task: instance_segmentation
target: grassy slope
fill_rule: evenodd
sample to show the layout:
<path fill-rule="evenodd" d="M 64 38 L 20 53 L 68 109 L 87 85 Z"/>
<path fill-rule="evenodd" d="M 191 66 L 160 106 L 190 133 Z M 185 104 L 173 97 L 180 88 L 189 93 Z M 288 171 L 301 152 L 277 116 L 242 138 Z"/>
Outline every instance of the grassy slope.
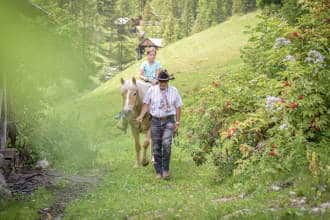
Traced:
<path fill-rule="evenodd" d="M 247 37 L 243 32 L 246 26 L 251 26 L 257 22 L 256 13 L 252 13 L 241 17 L 237 16 L 219 25 L 172 44 L 161 50 L 156 58 L 161 61 L 163 68 L 168 69 L 170 73 L 174 73 L 177 79 L 172 83 L 179 88 L 184 97 L 188 96 L 191 92 L 201 87 L 203 83 L 211 82 L 212 77 L 225 71 L 231 71 L 239 69 L 241 63 L 240 56 L 240 47 L 245 44 Z M 138 71 L 140 62 L 137 62 L 105 84 L 96 89 L 92 92 L 84 96 L 75 103 L 75 107 L 79 108 L 79 113 L 88 126 L 95 124 L 95 131 L 98 131 L 105 135 L 99 126 L 111 129 L 113 128 L 106 125 L 113 125 L 113 122 L 109 123 L 109 118 L 113 118 L 114 114 L 120 110 L 121 106 L 121 98 L 118 91 L 120 78 L 129 78 L 133 76 L 138 76 Z M 119 134 L 120 133 L 111 131 L 111 133 Z"/>
<path fill-rule="evenodd" d="M 133 169 L 134 157 L 134 149 L 131 137 L 123 135 L 114 128 L 115 123 L 114 116 L 121 108 L 121 98 L 118 90 L 120 77 L 128 78 L 136 74 L 140 63 L 136 63 L 113 79 L 89 94 L 83 97 L 76 103 L 76 107 L 80 109 L 81 116 L 85 121 L 85 125 L 98 132 L 95 140 L 99 143 L 98 148 L 100 152 L 99 162 L 110 167 L 109 173 L 97 190 L 73 203 L 67 210 L 67 219 L 82 218 L 108 219 L 112 218 L 133 217 L 139 219 L 159 217 L 164 218 L 170 217 L 215 218 L 249 205 L 249 200 L 231 202 L 221 205 L 218 201 L 223 195 L 240 194 L 239 185 L 234 189 L 225 189 L 213 181 L 214 169 L 211 163 L 198 168 L 194 165 L 189 154 L 175 145 L 171 165 L 173 179 L 168 182 L 154 180 L 153 167 Z M 238 71 L 242 62 L 239 57 L 241 46 L 247 41 L 247 36 L 243 34 L 244 26 L 256 24 L 256 14 L 253 13 L 242 17 L 235 17 L 222 24 L 175 43 L 161 50 L 158 57 L 164 67 L 176 75 L 176 79 L 173 83 L 182 93 L 185 102 L 189 102 L 192 92 L 200 88 L 203 84 L 210 83 L 213 77 L 226 71 Z"/>
<path fill-rule="evenodd" d="M 190 218 L 194 219 L 217 218 L 245 208 L 250 208 L 254 211 L 271 207 L 274 202 L 279 203 L 279 197 L 287 195 L 287 191 L 272 193 L 260 193 L 241 200 L 238 196 L 247 188 L 238 184 L 231 184 L 230 181 L 223 185 L 213 182 L 215 171 L 211 163 L 197 168 L 192 161 L 189 153 L 180 148 L 177 142 L 173 147 L 173 153 L 171 167 L 173 177 L 171 181 L 159 181 L 155 180 L 152 166 L 133 170 L 134 158 L 134 150 L 133 143 L 129 135 L 124 135 L 114 128 L 116 121 L 114 117 L 121 109 L 121 98 L 118 90 L 120 77 L 128 78 L 136 74 L 140 63 L 136 63 L 107 83 L 74 102 L 72 107 L 74 116 L 79 115 L 82 125 L 92 132 L 95 145 L 99 152 L 97 169 L 105 169 L 109 170 L 97 189 L 72 203 L 66 210 L 66 219 L 114 219 L 130 217 L 134 219 L 159 218 Z M 256 12 L 240 17 L 234 17 L 226 22 L 173 44 L 161 50 L 158 56 L 164 67 L 176 75 L 176 80 L 172 82 L 181 92 L 186 104 L 193 100 L 193 92 L 199 89 L 203 85 L 211 82 L 213 77 L 227 71 L 238 71 L 241 66 L 241 61 L 239 57 L 239 49 L 247 41 L 247 36 L 243 34 L 244 26 L 257 23 Z M 16 214 L 14 219 L 26 219 L 25 211 Z M 226 202 L 220 199 L 226 195 L 233 199 Z M 27 204 L 31 211 L 38 209 L 34 206 Z M 269 214 L 259 216 L 264 218 L 275 217 Z M 286 206 L 286 199 L 279 205 Z"/>
<path fill-rule="evenodd" d="M 121 108 L 121 98 L 118 90 L 120 77 L 128 78 L 138 74 L 139 61 L 117 76 L 112 80 L 80 99 L 75 104 L 85 125 L 95 132 L 95 143 L 98 143 L 99 157 L 99 162 L 109 169 L 109 174 L 105 177 L 98 189 L 71 204 L 67 209 L 66 219 L 116 219 L 121 218 L 144 219 L 157 218 L 166 219 L 171 218 L 216 219 L 242 209 L 250 209 L 261 218 L 276 218 L 280 215 L 285 217 L 289 213 L 290 217 L 290 209 L 278 212 L 270 212 L 262 213 L 263 210 L 276 206 L 283 207 L 289 204 L 288 189 L 270 193 L 263 189 L 253 195 L 243 199 L 238 198 L 241 193 L 249 193 L 249 187 L 229 182 L 220 185 L 213 180 L 215 172 L 213 164 L 209 164 L 199 167 L 195 166 L 188 152 L 184 150 L 176 143 L 173 147 L 171 169 L 173 178 L 169 182 L 155 180 L 152 165 L 145 168 L 133 169 L 135 153 L 132 140 L 128 135 L 124 135 L 114 128 L 116 121 L 114 117 Z M 245 26 L 253 25 L 257 23 L 256 12 L 240 17 L 234 17 L 224 23 L 170 45 L 159 52 L 158 57 L 164 67 L 176 75 L 176 80 L 172 82 L 181 91 L 185 104 L 192 102 L 194 91 L 211 82 L 214 77 L 228 71 L 237 71 L 241 68 L 240 49 L 246 42 L 247 36 L 243 34 Z M 222 197 L 232 198 L 232 200 L 223 202 Z M 256 184 L 252 190 L 259 187 Z"/>

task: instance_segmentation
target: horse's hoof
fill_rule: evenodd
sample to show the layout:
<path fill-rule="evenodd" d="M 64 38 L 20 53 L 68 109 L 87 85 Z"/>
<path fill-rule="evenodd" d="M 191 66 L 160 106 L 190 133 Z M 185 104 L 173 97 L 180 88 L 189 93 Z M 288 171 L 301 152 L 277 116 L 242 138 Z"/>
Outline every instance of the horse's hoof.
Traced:
<path fill-rule="evenodd" d="M 143 166 L 147 166 L 149 163 L 149 161 L 147 160 L 143 160 L 142 163 Z"/>
<path fill-rule="evenodd" d="M 139 164 L 135 164 L 133 167 L 133 168 L 137 168 L 135 169 L 140 168 L 140 165 Z"/>

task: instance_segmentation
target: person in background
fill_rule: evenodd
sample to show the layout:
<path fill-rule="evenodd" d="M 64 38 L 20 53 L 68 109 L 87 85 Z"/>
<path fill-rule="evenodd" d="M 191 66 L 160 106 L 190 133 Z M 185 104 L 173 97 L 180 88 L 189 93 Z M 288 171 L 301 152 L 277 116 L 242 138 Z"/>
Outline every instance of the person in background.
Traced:
<path fill-rule="evenodd" d="M 147 51 L 147 60 L 142 63 L 140 67 L 140 78 L 146 82 L 148 82 L 154 85 L 157 84 L 157 78 L 159 73 L 161 69 L 161 65 L 159 61 L 156 60 L 156 56 L 157 52 L 155 47 L 149 47 Z"/>

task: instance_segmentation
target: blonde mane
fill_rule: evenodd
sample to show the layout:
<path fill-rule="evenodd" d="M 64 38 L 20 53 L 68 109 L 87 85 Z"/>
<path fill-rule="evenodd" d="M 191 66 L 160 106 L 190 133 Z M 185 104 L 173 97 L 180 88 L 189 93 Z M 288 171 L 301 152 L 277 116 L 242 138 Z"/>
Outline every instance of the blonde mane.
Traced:
<path fill-rule="evenodd" d="M 136 81 L 136 84 L 133 83 L 132 79 L 128 79 L 130 80 L 125 80 L 124 84 L 121 87 L 121 92 L 124 92 L 128 90 L 137 90 L 139 95 L 139 96 L 141 103 L 147 91 L 152 85 L 143 81 L 139 80 Z"/>

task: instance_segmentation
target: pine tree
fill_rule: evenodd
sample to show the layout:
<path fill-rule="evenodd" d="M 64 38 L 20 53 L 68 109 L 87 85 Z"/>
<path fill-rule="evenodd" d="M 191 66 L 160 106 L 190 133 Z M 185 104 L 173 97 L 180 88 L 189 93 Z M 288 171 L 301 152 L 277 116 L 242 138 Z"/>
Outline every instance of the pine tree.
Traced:
<path fill-rule="evenodd" d="M 247 10 L 246 12 L 248 12 L 256 9 L 256 0 L 249 0 L 246 2 L 246 6 Z"/>
<path fill-rule="evenodd" d="M 194 28 L 194 32 L 198 32 L 218 23 L 224 20 L 225 16 L 223 9 L 223 1 L 221 0 L 199 0 L 198 9 L 198 14 L 195 23 Z"/>
<path fill-rule="evenodd" d="M 217 23 L 219 23 L 223 21 L 224 21 L 227 16 L 225 11 L 225 7 L 226 3 L 225 5 L 226 0 L 217 0 L 217 7 L 216 5 L 217 9 L 216 11 L 217 15 L 217 19 L 218 19 Z"/>
<path fill-rule="evenodd" d="M 232 14 L 233 0 L 224 0 L 224 12 L 226 17 L 229 16 L 233 15 Z"/>
<path fill-rule="evenodd" d="M 274 4 L 275 5 L 281 5 L 283 0 L 257 0 L 257 6 L 261 8 L 264 8 L 265 6 Z M 294 7 L 290 8 L 293 9 L 294 9 Z"/>
<path fill-rule="evenodd" d="M 115 20 L 115 34 L 113 37 L 115 41 L 113 47 L 113 51 L 111 51 L 114 64 L 119 66 L 119 70 L 123 69 L 123 65 L 135 59 L 135 48 L 134 44 L 133 46 L 134 38 L 130 32 L 130 23 L 129 25 L 131 15 L 134 14 L 135 6 L 131 3 L 135 0 L 117 0 L 115 8 L 116 19 Z"/>
<path fill-rule="evenodd" d="M 162 20 L 161 24 L 163 32 L 162 35 L 164 39 L 166 44 L 172 43 L 173 42 L 181 38 L 182 38 L 183 34 L 181 29 L 180 20 L 178 17 L 180 14 L 180 8 L 178 2 L 174 0 L 170 0 L 167 4 L 161 3 L 158 4 L 161 5 L 162 9 L 162 18 L 165 20 Z"/>
<path fill-rule="evenodd" d="M 184 3 L 182 15 L 181 20 L 181 24 L 182 34 L 185 36 L 189 36 L 192 31 L 195 20 L 197 13 L 196 8 L 197 10 L 197 1 L 193 0 L 194 1 L 189 0 L 185 0 Z"/>
<path fill-rule="evenodd" d="M 164 24 L 163 28 L 164 27 L 163 37 L 165 41 L 166 44 L 172 43 L 178 39 L 178 35 L 177 30 L 178 32 L 178 26 L 176 21 L 174 17 L 173 16 L 169 16 L 163 23 Z"/>
<path fill-rule="evenodd" d="M 207 9 L 208 1 L 206 0 L 199 0 L 198 5 L 198 12 L 194 27 L 194 33 L 199 32 L 203 30 L 208 27 L 209 27 L 209 21 Z"/>
<path fill-rule="evenodd" d="M 153 17 L 151 5 L 148 3 L 147 2 L 144 8 L 143 13 L 143 15 L 142 16 L 144 21 L 148 21 L 152 20 L 152 16 Z"/>
<path fill-rule="evenodd" d="M 255 9 L 256 7 L 256 0 L 233 0 L 233 13 L 243 14 Z"/>
<path fill-rule="evenodd" d="M 118 66 L 121 70 L 125 64 L 135 59 L 135 47 L 137 46 L 132 44 L 135 40 L 130 31 L 130 26 L 129 21 L 134 15 L 139 14 L 139 8 L 136 0 L 98 0 L 98 10 L 103 19 L 103 23 L 100 29 L 100 34 L 103 38 L 99 44 L 98 62 L 102 67 L 111 66 Z"/>

